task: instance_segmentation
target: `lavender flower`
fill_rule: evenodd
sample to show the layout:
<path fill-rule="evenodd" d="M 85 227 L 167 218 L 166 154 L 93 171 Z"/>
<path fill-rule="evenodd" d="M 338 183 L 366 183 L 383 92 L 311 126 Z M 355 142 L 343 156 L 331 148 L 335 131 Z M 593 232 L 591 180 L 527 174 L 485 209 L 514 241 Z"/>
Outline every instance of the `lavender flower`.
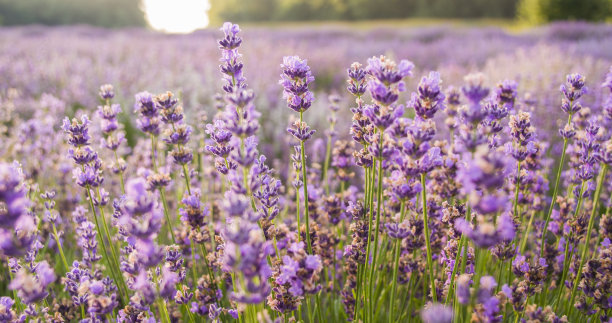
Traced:
<path fill-rule="evenodd" d="M 55 274 L 53 270 L 45 260 L 37 264 L 34 270 L 34 273 L 28 273 L 25 267 L 19 270 L 9 285 L 9 290 L 16 290 L 21 301 L 27 304 L 32 304 L 44 298 L 48 295 L 47 286 L 54 282 L 56 278 Z"/>
<path fill-rule="evenodd" d="M 279 82 L 284 88 L 283 97 L 287 102 L 288 107 L 295 111 L 301 113 L 309 109 L 314 99 L 313 93 L 308 90 L 308 85 L 314 81 L 310 68 L 307 64 L 307 61 L 301 59 L 297 56 L 285 56 L 281 65 L 282 70 L 281 79 Z"/>
<path fill-rule="evenodd" d="M 467 236 L 478 246 L 482 248 L 488 248 L 503 242 L 510 242 L 514 239 L 515 233 L 515 225 L 509 214 L 504 214 L 498 218 L 497 227 L 481 218 L 481 222 L 474 228 L 465 220 L 461 218 L 456 220 L 455 225 L 456 229 Z"/>
<path fill-rule="evenodd" d="M 420 82 L 416 93 L 413 93 L 410 101 L 406 105 L 413 108 L 418 116 L 423 119 L 429 119 L 433 117 L 438 110 L 444 110 L 444 101 L 445 97 L 440 86 L 441 82 L 439 73 L 435 72 L 430 72 L 429 75 L 423 77 Z"/>
<path fill-rule="evenodd" d="M 219 47 L 222 51 L 221 66 L 221 71 L 224 75 L 224 79 L 226 83 L 223 88 L 225 92 L 232 93 L 237 88 L 245 87 L 244 86 L 245 79 L 242 72 L 243 64 L 239 61 L 240 55 L 237 50 L 243 40 L 237 35 L 240 31 L 239 26 L 226 21 L 220 30 L 224 32 L 225 36 L 224 38 L 218 41 Z"/>
<path fill-rule="evenodd" d="M 425 323 L 448 323 L 453 322 L 453 314 L 452 310 L 448 307 L 444 305 L 440 304 L 432 304 L 427 307 L 421 312 L 421 317 Z"/>
<path fill-rule="evenodd" d="M 0 253 L 7 256 L 18 256 L 22 255 L 29 249 L 35 238 L 35 233 L 37 229 L 33 216 L 27 210 L 30 204 L 26 196 L 26 190 L 24 184 L 24 176 L 21 168 L 18 163 L 9 164 L 0 162 L 0 238 L 3 242 L 0 246 Z"/>

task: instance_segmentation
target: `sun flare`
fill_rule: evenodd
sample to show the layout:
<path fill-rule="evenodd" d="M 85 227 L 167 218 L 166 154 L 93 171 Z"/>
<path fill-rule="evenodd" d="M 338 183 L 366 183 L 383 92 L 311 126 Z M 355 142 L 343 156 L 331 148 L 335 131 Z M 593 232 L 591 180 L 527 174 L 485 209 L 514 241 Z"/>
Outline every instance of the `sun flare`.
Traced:
<path fill-rule="evenodd" d="M 170 33 L 188 33 L 207 26 L 209 22 L 207 12 L 209 8 L 209 4 L 207 0 L 143 0 L 143 7 L 148 21 L 153 29 Z"/>

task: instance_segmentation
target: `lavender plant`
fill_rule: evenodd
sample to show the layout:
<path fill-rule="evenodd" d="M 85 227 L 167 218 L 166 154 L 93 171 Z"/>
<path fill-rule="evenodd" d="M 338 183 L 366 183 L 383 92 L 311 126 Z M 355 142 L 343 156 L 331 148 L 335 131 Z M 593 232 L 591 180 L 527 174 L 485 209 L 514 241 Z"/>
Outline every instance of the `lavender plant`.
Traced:
<path fill-rule="evenodd" d="M 346 64 L 346 91 L 324 93 L 326 76 L 315 53 L 312 61 L 295 56 L 256 58 L 237 24 L 224 23 L 219 41 L 221 78 L 205 84 L 212 103 L 194 112 L 193 93 L 178 87 L 157 94 L 138 92 L 130 103 L 123 94 L 136 92 L 130 84 L 93 86 L 87 90 L 102 103 L 74 107 L 49 94 L 24 101 L 40 108 L 34 114 L 19 111 L 19 91 L 0 88 L 0 253 L 4 275 L 0 282 L 0 322 L 347 322 L 608 322 L 611 318 L 612 204 L 609 168 L 612 163 L 612 143 L 608 129 L 612 121 L 612 70 L 602 79 L 573 73 L 562 79 L 560 70 L 548 75 L 554 84 L 535 84 L 529 77 L 499 80 L 491 78 L 517 76 L 446 70 L 423 72 L 432 66 L 409 62 L 401 52 L 370 57 L 370 51 L 354 52 L 368 63 Z M 266 88 L 247 84 L 247 71 L 257 85 L 271 69 L 279 85 Z M 562 112 L 561 126 L 542 116 L 542 111 Z M 138 86 L 159 90 L 158 83 L 147 80 L 144 70 Z M 126 104 L 134 104 L 133 116 L 121 110 Z M 60 130 L 65 133 L 64 141 L 52 139 Z M 289 117 L 289 128 L 275 129 Z M 418 73 L 424 76 L 413 81 L 408 77 Z M 467 74 L 462 82 L 453 74 Z M 314 96 L 328 98 L 324 105 Z M 290 109 L 274 110 L 283 104 Z"/>

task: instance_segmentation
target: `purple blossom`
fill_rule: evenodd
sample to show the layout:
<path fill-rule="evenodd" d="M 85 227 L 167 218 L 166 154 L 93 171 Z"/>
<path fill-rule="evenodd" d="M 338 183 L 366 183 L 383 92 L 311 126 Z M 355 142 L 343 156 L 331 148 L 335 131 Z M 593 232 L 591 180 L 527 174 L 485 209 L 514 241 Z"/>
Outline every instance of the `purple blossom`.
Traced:
<path fill-rule="evenodd" d="M 412 94 L 411 100 L 406 104 L 415 110 L 416 115 L 423 119 L 428 119 L 432 118 L 438 110 L 443 110 L 445 97 L 441 89 L 441 85 L 440 74 L 437 72 L 430 72 L 428 75 L 423 77 L 419 83 L 417 92 Z"/>
<path fill-rule="evenodd" d="M 504 214 L 498 218 L 497 227 L 491 223 L 480 223 L 475 227 L 474 227 L 464 219 L 461 218 L 456 220 L 455 225 L 456 229 L 467 236 L 478 246 L 482 248 L 489 248 L 503 242 L 509 242 L 513 240 L 515 233 L 515 225 L 514 223 L 508 214 Z"/>
<path fill-rule="evenodd" d="M 449 323 L 453 322 L 453 313 L 452 309 L 442 304 L 429 304 L 421 313 L 421 317 L 424 323 Z"/>
<path fill-rule="evenodd" d="M 23 268 L 17 272 L 15 276 L 11 281 L 9 285 L 9 290 L 16 290 L 21 301 L 27 304 L 32 304 L 42 299 L 48 295 L 48 291 L 46 289 L 48 285 L 55 281 L 56 276 L 53 270 L 45 260 L 36 265 L 34 273 L 27 272 L 25 268 Z"/>
<path fill-rule="evenodd" d="M 296 56 L 285 56 L 281 65 L 282 70 L 280 83 L 284 89 L 283 94 L 283 98 L 286 99 L 288 107 L 297 112 L 303 112 L 309 109 L 314 99 L 314 95 L 308 89 L 309 84 L 315 80 L 311 73 L 310 68 L 307 64 L 307 60 L 303 60 Z"/>

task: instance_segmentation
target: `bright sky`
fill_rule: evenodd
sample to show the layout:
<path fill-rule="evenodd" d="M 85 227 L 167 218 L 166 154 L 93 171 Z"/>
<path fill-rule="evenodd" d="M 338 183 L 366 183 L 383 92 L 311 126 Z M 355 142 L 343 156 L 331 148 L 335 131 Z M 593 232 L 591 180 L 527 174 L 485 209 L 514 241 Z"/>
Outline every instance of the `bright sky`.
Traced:
<path fill-rule="evenodd" d="M 173 33 L 188 33 L 200 28 L 205 28 L 208 24 L 207 12 L 209 8 L 208 0 L 143 0 L 146 17 L 150 25 L 156 30 Z"/>

